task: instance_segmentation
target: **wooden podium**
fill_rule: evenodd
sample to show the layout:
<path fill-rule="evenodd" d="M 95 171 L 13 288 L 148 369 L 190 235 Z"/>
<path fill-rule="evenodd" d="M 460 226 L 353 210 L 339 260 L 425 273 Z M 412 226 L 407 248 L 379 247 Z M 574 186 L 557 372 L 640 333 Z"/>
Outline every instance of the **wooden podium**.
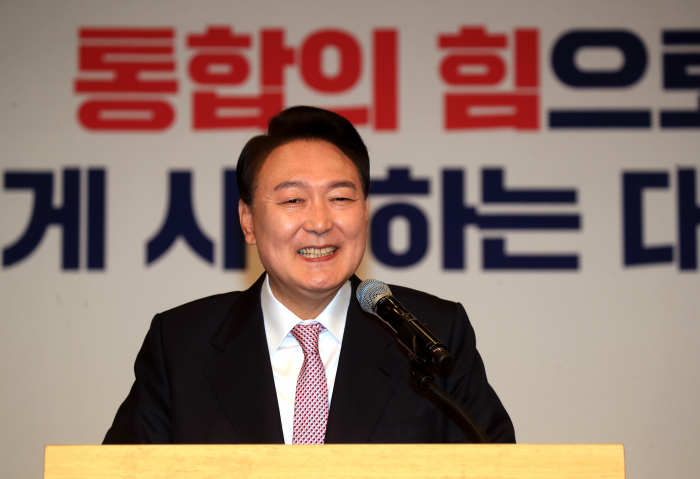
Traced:
<path fill-rule="evenodd" d="M 45 446 L 45 479 L 207 479 L 248 478 L 390 478 L 399 477 L 422 478 L 525 479 L 624 479 L 624 445 L 524 445 L 471 444 L 467 445 L 332 445 L 310 446 L 254 445 L 77 446 Z"/>

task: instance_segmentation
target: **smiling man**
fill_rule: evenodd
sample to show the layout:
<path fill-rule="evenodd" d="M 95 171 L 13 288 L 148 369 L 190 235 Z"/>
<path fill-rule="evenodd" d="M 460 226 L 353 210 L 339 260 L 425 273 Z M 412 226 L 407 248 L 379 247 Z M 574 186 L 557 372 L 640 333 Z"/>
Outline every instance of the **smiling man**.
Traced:
<path fill-rule="evenodd" d="M 271 119 L 267 133 L 250 139 L 240 154 L 237 169 L 240 196 L 239 215 L 246 242 L 256 245 L 265 274 L 247 290 L 205 298 L 156 315 L 135 364 L 135 381 L 103 443 L 267 443 L 312 444 L 333 443 L 464 442 L 469 438 L 443 411 L 409 383 L 409 362 L 390 331 L 375 317 L 363 312 L 351 293 L 361 281 L 354 275 L 363 257 L 368 234 L 369 155 L 356 129 L 343 116 L 313 107 L 293 107 Z M 417 291 L 392 285 L 393 294 L 444 341 L 456 360 L 451 375 L 437 382 L 467 408 L 494 442 L 515 442 L 512 422 L 487 380 L 473 332 L 463 306 Z"/>

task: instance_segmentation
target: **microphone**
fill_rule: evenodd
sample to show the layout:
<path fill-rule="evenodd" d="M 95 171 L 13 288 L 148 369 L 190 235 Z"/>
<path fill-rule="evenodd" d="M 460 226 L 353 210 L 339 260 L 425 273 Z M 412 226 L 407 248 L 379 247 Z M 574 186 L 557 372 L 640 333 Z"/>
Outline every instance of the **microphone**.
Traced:
<path fill-rule="evenodd" d="M 371 278 L 363 281 L 357 288 L 356 297 L 363 311 L 377 316 L 389 326 L 397 335 L 398 342 L 406 349 L 411 357 L 422 366 L 434 364 L 446 373 L 453 366 L 453 359 L 444 344 L 439 341 L 424 323 L 419 322 L 411 313 L 407 311 L 391 293 L 390 289 L 386 283 Z"/>

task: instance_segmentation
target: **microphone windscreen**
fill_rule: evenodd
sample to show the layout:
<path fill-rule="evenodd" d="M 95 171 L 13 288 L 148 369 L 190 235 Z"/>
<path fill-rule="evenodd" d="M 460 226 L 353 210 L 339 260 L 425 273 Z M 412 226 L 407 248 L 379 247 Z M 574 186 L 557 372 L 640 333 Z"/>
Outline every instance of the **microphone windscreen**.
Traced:
<path fill-rule="evenodd" d="M 377 297 L 384 294 L 391 294 L 391 291 L 387 284 L 375 279 L 370 278 L 363 281 L 358 287 L 356 293 L 357 300 L 360 304 L 363 311 L 374 315 L 373 306 L 374 302 Z"/>

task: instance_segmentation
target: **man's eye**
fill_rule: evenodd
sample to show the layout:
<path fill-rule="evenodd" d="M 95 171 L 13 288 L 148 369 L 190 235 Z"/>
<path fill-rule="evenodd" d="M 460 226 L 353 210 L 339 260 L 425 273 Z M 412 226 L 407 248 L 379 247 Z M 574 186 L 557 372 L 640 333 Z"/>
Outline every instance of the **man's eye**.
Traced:
<path fill-rule="evenodd" d="M 299 199 L 290 199 L 282 202 L 284 203 L 282 204 L 296 204 L 301 202 L 301 200 Z"/>

